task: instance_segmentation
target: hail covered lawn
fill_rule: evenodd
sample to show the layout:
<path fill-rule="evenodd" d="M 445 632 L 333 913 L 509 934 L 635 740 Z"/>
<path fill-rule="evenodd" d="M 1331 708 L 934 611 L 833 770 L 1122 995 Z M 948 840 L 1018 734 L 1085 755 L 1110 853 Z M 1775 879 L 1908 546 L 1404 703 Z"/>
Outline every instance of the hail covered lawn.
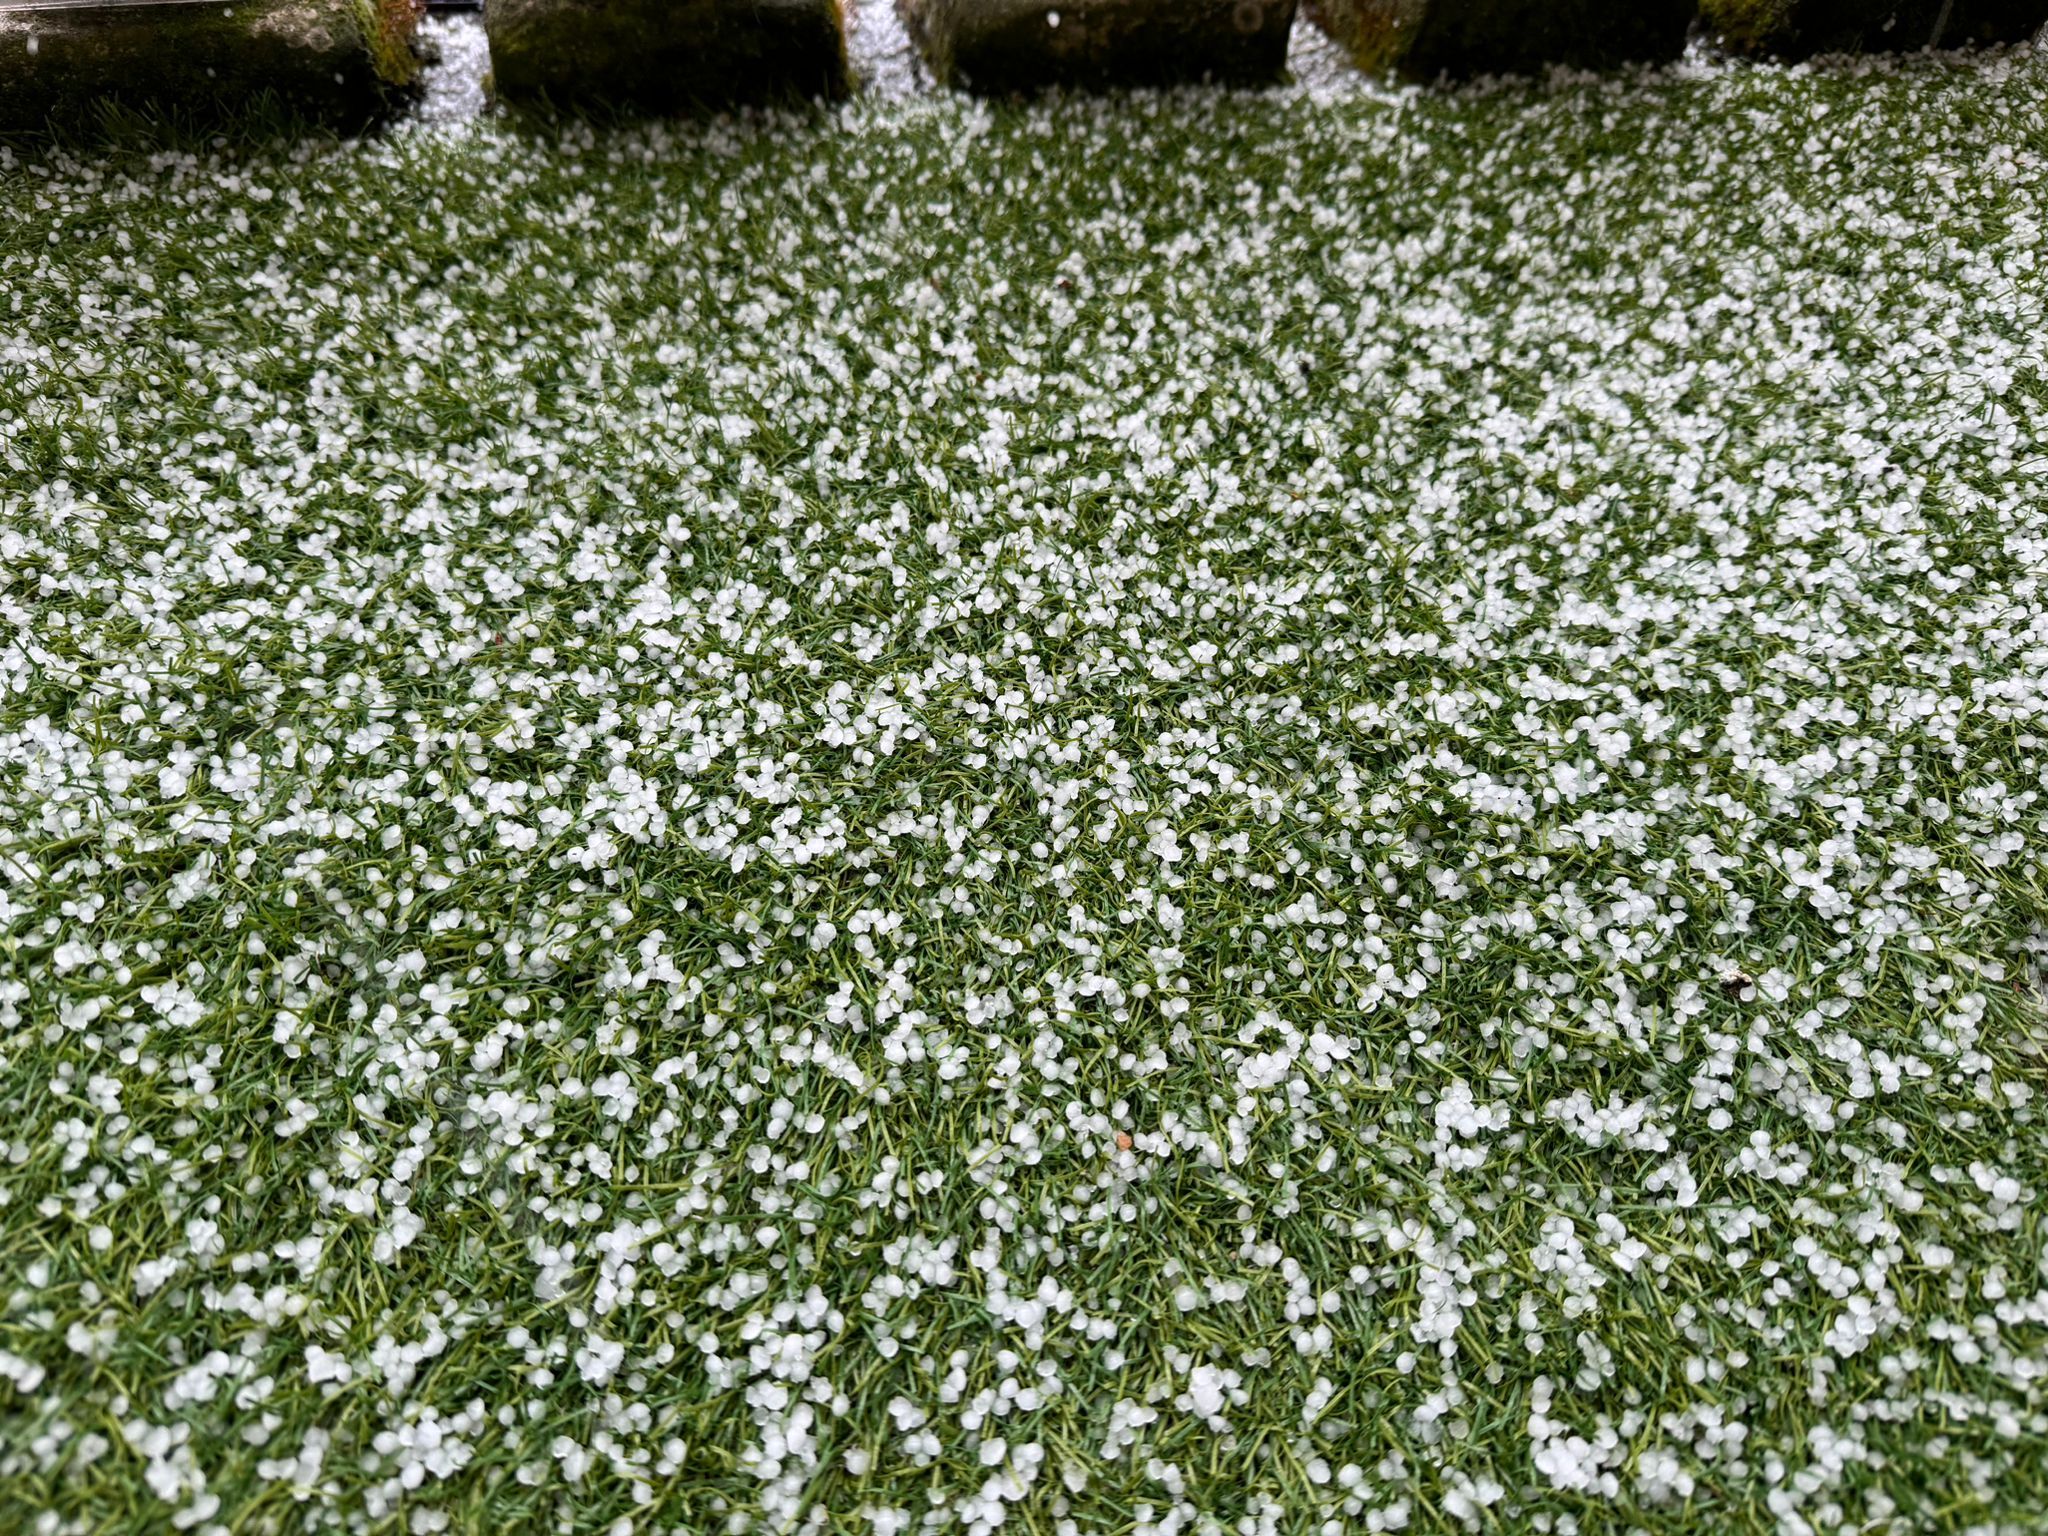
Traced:
<path fill-rule="evenodd" d="M 711 128 L 419 131 L 356 147 L 0 159 L 0 1520 L 10 1532 L 1110 1532 L 2023 1530 L 2048 1508 L 2048 1318 L 2035 923 L 2044 915 L 2048 645 L 2042 65 L 2018 55 L 1837 72 L 1722 72 L 1480 93 L 1150 97 L 995 109 L 940 97 Z"/>

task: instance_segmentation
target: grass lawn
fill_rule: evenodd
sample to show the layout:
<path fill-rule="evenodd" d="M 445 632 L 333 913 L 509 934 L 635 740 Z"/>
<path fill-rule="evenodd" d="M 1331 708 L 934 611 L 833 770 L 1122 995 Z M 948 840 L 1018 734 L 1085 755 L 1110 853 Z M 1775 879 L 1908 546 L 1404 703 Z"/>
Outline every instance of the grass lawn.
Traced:
<path fill-rule="evenodd" d="M 1810 70 L 1726 70 L 1466 92 L 1152 96 L 992 107 L 940 95 L 707 127 L 462 127 L 347 145 L 0 155 L 0 1531 L 67 1533 L 1316 1533 L 2038 1532 L 2048 1517 L 2048 1162 L 2038 926 L 2048 911 L 2047 61 L 2016 54 Z"/>

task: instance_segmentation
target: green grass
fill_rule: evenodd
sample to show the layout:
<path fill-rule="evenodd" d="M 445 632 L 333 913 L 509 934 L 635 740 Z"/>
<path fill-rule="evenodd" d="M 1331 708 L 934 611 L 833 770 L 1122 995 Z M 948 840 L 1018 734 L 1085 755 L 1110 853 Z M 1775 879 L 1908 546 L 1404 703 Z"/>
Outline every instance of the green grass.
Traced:
<path fill-rule="evenodd" d="M 940 97 L 680 128 L 485 127 L 372 141 L 0 157 L 0 1529 L 57 1532 L 513 1531 L 1500 1532 L 2032 1531 L 2048 1514 L 2039 927 L 2044 911 L 2043 80 L 2020 55 L 1411 93 L 1143 96 L 998 108 Z"/>

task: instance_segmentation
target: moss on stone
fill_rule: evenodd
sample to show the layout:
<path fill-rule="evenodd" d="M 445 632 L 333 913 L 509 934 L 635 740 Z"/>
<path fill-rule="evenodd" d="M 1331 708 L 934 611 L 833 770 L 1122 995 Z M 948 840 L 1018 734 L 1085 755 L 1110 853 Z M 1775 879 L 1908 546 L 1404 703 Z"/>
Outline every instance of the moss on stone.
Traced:
<path fill-rule="evenodd" d="M 1828 52 L 1889 52 L 2016 42 L 2030 38 L 2048 22 L 2048 0 L 1701 0 L 1701 23 L 1728 50 L 1749 56 L 1798 58 Z"/>
<path fill-rule="evenodd" d="M 1582 68 L 1605 68 L 1636 61 L 1675 59 L 1683 50 L 1694 11 L 1693 0 L 1306 0 L 1309 16 L 1347 50 L 1362 69 L 1419 79 L 1533 72 L 1553 63 Z"/>
<path fill-rule="evenodd" d="M 1399 72 L 1407 54 L 1408 47 L 1428 8 L 1428 0 L 1303 0 L 1306 15 L 1345 49 L 1359 68 L 1371 73 Z"/>
<path fill-rule="evenodd" d="M 352 0 L 358 27 L 379 78 L 393 88 L 408 88 L 417 82 L 422 67 L 417 45 L 417 27 L 425 9 L 425 0 Z"/>
<path fill-rule="evenodd" d="M 492 0 L 485 10 L 494 94 L 505 100 L 666 112 L 789 96 L 845 94 L 851 83 L 840 0 Z"/>
<path fill-rule="evenodd" d="M 347 129 L 361 128 L 389 109 L 418 71 L 412 43 L 421 9 L 420 0 L 225 0 L 219 5 L 114 5 L 0 13 L 0 129 L 15 131 L 89 122 L 101 102 L 213 122 L 265 95 L 296 114 Z"/>
<path fill-rule="evenodd" d="M 1211 80 L 1228 84 L 1265 84 L 1282 77 L 1297 0 L 903 0 L 905 18 L 935 77 L 946 83 L 990 94 L 1031 91 L 1053 86 L 1096 88 Z"/>
<path fill-rule="evenodd" d="M 1701 23 L 1729 51 L 1748 56 L 1761 56 L 1772 51 L 1778 40 L 1786 35 L 1796 8 L 1796 0 L 1701 0 Z"/>

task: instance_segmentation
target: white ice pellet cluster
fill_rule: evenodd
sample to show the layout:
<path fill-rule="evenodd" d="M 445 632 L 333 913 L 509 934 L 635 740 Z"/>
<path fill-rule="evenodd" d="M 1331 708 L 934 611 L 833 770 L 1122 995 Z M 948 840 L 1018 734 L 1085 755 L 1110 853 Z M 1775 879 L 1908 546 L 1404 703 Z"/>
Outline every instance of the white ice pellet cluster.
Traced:
<path fill-rule="evenodd" d="M 2048 873 L 2048 166 L 2042 64 L 2027 52 L 1407 91 L 1167 92 L 998 106 L 945 95 L 615 130 L 504 121 L 262 151 L 0 154 L 0 1520 L 51 1536 L 113 1531 L 1095 1532 L 2030 1531 L 2048 1478 L 2041 896 Z"/>

